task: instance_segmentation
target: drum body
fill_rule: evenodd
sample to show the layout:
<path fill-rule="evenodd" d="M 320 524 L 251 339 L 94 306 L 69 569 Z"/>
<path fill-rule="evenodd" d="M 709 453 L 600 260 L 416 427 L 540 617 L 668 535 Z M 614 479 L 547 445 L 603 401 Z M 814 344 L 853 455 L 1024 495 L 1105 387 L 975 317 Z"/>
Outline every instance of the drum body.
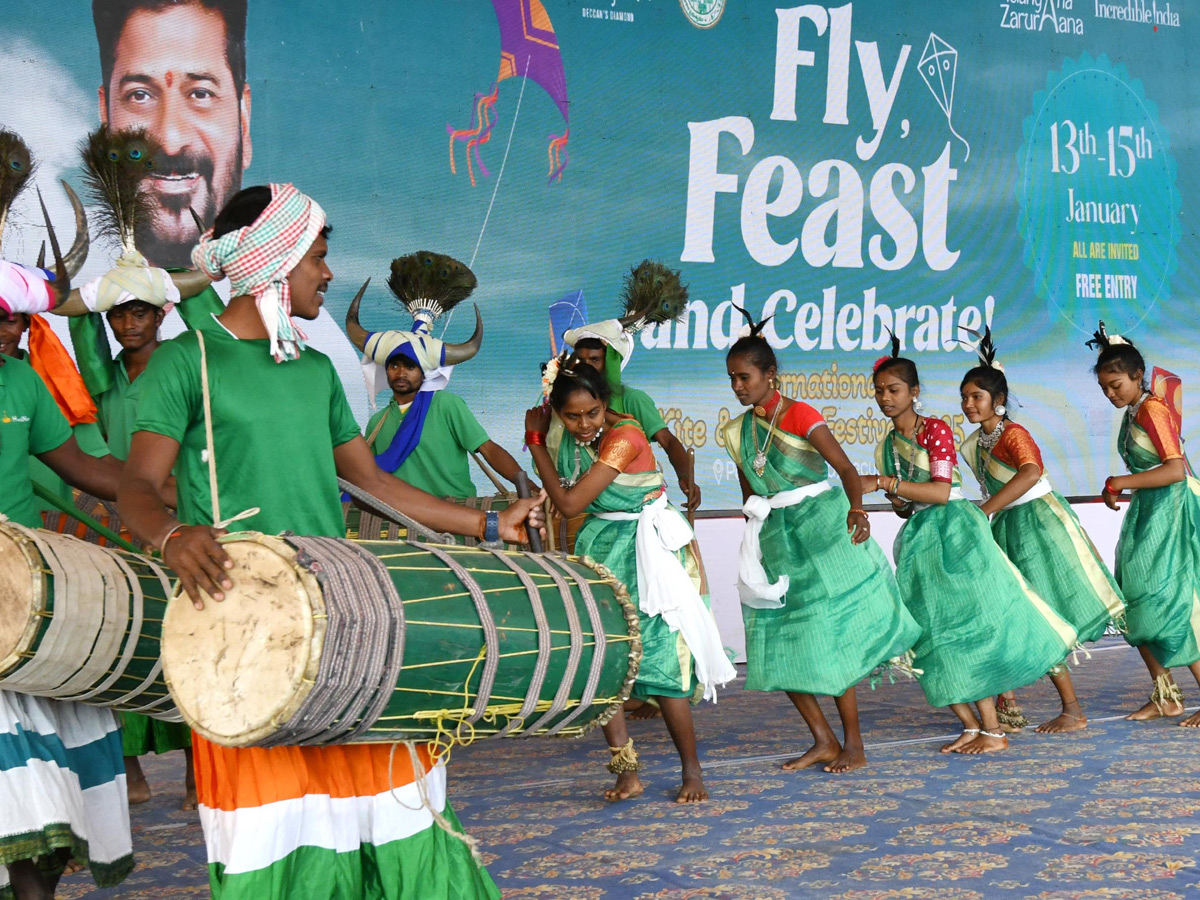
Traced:
<path fill-rule="evenodd" d="M 164 622 L 163 660 L 168 682 L 184 719 L 204 738 L 230 746 L 431 740 L 453 743 L 485 736 L 582 733 L 613 715 L 632 687 L 641 653 L 636 613 L 623 586 L 602 569 L 582 560 L 507 551 L 396 542 L 357 542 L 327 538 L 275 538 L 245 533 L 227 537 L 225 547 L 235 564 L 225 600 L 198 611 L 190 603 L 172 603 Z"/>
<path fill-rule="evenodd" d="M 162 675 L 159 636 L 171 586 L 168 573 L 149 559 L 54 532 L 27 529 L 12 523 L 0 523 L 0 689 L 141 713 L 169 721 L 180 721 Z"/>

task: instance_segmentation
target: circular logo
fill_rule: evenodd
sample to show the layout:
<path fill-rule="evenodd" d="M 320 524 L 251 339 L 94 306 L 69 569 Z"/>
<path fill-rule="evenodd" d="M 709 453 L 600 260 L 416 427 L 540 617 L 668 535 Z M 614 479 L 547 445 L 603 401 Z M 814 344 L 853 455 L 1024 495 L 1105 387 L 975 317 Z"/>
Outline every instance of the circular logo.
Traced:
<path fill-rule="evenodd" d="M 715 26 L 722 16 L 727 0 L 680 0 L 681 9 L 690 22 L 698 28 L 706 29 Z"/>
<path fill-rule="evenodd" d="M 1176 247 L 1181 237 L 1180 194 L 1175 183 L 1176 165 L 1154 104 L 1145 97 L 1141 83 L 1103 56 L 1094 60 L 1085 55 L 1048 76 L 1046 90 L 1035 95 L 1032 114 L 1024 121 L 1025 144 L 1020 153 L 1020 229 L 1025 241 L 1024 259 L 1034 274 L 1037 293 L 1081 333 L 1090 335 L 1098 318 L 1107 321 L 1110 330 L 1128 333 L 1170 296 L 1171 278 L 1177 268 Z"/>

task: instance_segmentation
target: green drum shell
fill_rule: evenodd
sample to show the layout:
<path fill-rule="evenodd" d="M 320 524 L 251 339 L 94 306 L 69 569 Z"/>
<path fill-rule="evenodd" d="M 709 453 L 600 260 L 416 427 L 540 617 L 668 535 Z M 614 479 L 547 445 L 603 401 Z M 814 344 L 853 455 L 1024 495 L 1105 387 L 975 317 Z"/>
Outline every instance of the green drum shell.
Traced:
<path fill-rule="evenodd" d="M 122 674 L 102 691 L 78 702 L 130 712 L 134 711 L 172 721 L 180 721 L 159 665 L 161 628 L 167 604 L 167 588 L 144 558 L 119 549 L 102 547 L 86 542 L 92 552 L 120 558 L 132 571 L 140 586 L 142 622 L 135 646 Z M 37 655 L 54 620 L 56 584 L 60 576 L 55 576 L 35 543 L 9 526 L 0 524 L 1 537 L 16 540 L 30 564 L 31 585 L 33 589 L 29 629 L 12 652 L 2 655 L 5 648 L 0 648 L 0 689 L 6 689 L 5 679 L 18 675 Z M 135 597 L 131 591 L 122 600 L 126 605 L 124 626 L 115 656 L 104 675 L 97 678 L 93 685 L 69 690 L 61 695 L 52 690 L 38 690 L 37 695 L 65 699 L 89 693 L 108 679 L 126 649 L 134 623 Z M 44 540 L 84 543 L 79 538 L 39 529 L 36 534 Z M 78 647 L 71 663 L 78 664 L 83 657 Z M 74 673 L 72 668 L 63 673 L 64 682 Z"/>
<path fill-rule="evenodd" d="M 533 554 L 449 546 L 435 547 L 390 541 L 345 542 L 369 553 L 384 568 L 402 602 L 404 625 L 403 664 L 381 714 L 358 736 L 292 741 L 279 734 L 310 695 L 322 692 L 323 653 L 332 643 L 325 609 L 337 603 L 290 543 L 250 532 L 224 538 L 235 567 L 225 601 L 196 612 L 189 603 L 172 604 L 164 628 L 163 661 L 181 714 L 199 735 L 228 746 L 285 743 L 432 741 L 461 742 L 492 735 L 542 734 L 562 724 L 559 735 L 579 735 L 614 716 L 633 686 L 642 652 L 637 613 L 624 587 L 603 568 L 574 557 L 547 561 L 567 584 L 567 601 L 577 618 L 577 664 L 568 679 L 572 641 L 570 616 L 559 587 Z M 487 707 L 475 722 L 469 724 L 487 663 L 485 630 L 471 591 L 434 549 L 458 563 L 479 586 L 496 630 L 496 669 Z M 549 632 L 544 656 L 539 656 L 539 628 L 527 588 L 500 556 L 520 567 L 536 587 Z M 519 718 L 541 659 L 546 667 L 533 713 Z M 591 704 L 579 709 L 598 649 L 604 651 Z M 575 575 L 585 581 L 593 594 L 600 639 L 593 632 L 591 618 Z M 263 647 L 272 656 L 232 663 L 246 646 Z M 564 708 L 542 721 L 564 681 L 568 682 Z M 358 712 L 338 710 L 338 724 L 359 724 Z M 245 703 L 249 683 L 254 683 L 255 696 Z"/>
<path fill-rule="evenodd" d="M 474 702 L 474 693 L 464 693 L 468 684 L 477 689 L 482 673 L 483 628 L 468 591 L 449 568 L 427 551 L 380 542 L 360 542 L 387 566 L 404 604 L 406 634 L 403 666 L 396 690 L 382 717 L 369 730 L 370 740 L 391 741 L 437 736 L 440 715 L 443 731 L 452 728 Z M 483 590 L 499 633 L 500 660 L 491 694 L 490 708 L 519 708 L 524 701 L 538 655 L 538 631 L 527 593 L 515 574 L 491 553 L 446 547 L 449 556 L 465 566 Z M 632 610 L 636 635 L 636 616 L 623 585 L 575 557 L 564 562 L 590 584 L 603 626 L 605 659 L 595 697 L 604 701 L 575 717 L 561 733 L 580 734 L 614 714 L 617 697 L 622 703 L 631 688 L 629 614 Z M 539 589 L 550 630 L 549 666 L 539 694 L 541 705 L 549 706 L 565 676 L 570 649 L 570 623 L 556 582 L 525 553 L 508 551 L 506 555 L 527 573 Z M 587 682 L 596 649 L 595 637 L 579 585 L 563 572 L 583 635 L 583 646 L 568 696 L 576 702 L 541 726 L 546 731 L 573 712 Z M 503 714 L 490 721 L 477 721 L 471 728 L 477 736 L 499 732 L 509 721 Z M 541 715 L 535 711 L 524 724 L 533 724 Z"/>

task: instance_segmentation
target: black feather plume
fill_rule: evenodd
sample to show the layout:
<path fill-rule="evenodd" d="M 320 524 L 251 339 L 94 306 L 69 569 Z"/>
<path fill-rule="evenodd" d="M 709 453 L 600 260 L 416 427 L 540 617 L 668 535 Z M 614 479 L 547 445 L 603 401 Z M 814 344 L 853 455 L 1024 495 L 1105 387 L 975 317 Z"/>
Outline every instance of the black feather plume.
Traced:
<path fill-rule="evenodd" d="M 652 260 L 644 260 L 630 271 L 625 280 L 622 296 L 624 312 L 621 318 L 632 325 L 656 324 L 680 319 L 686 311 L 688 299 L 688 288 L 681 282 L 680 273 Z"/>
<path fill-rule="evenodd" d="M 477 278 L 468 266 L 448 256 L 428 251 L 420 251 L 393 260 L 387 284 L 398 300 L 411 315 L 422 309 L 430 310 L 436 316 L 448 311 L 471 295 L 477 284 Z"/>
<path fill-rule="evenodd" d="M 6 129 L 0 129 L 0 236 L 13 202 L 27 184 L 36 167 L 28 147 L 20 136 Z"/>
<path fill-rule="evenodd" d="M 152 215 L 152 205 L 142 188 L 144 179 L 150 174 L 161 147 L 145 128 L 111 130 L 103 124 L 80 143 L 85 169 L 85 181 L 99 210 L 97 218 L 100 231 L 118 240 L 124 250 L 133 249 L 135 236 L 140 226 Z"/>
<path fill-rule="evenodd" d="M 899 337 L 889 328 L 888 331 L 891 341 L 891 349 L 890 358 L 899 358 L 902 352 L 901 341 Z"/>
<path fill-rule="evenodd" d="M 996 368 L 995 360 L 998 351 L 994 344 L 989 326 L 985 326 L 985 330 L 982 335 L 972 329 L 960 326 L 963 330 L 977 339 L 977 343 L 973 347 L 984 367 Z"/>
<path fill-rule="evenodd" d="M 753 316 L 745 309 L 733 303 L 734 308 L 738 310 L 746 319 L 750 327 L 750 337 L 758 337 L 773 316 L 769 316 L 758 322 L 756 322 Z"/>
<path fill-rule="evenodd" d="M 1102 351 L 1110 346 L 1110 341 L 1105 326 L 1104 322 L 1100 319 L 1098 328 L 1093 334 L 1092 338 L 1085 342 L 1085 346 L 1091 349 Z"/>

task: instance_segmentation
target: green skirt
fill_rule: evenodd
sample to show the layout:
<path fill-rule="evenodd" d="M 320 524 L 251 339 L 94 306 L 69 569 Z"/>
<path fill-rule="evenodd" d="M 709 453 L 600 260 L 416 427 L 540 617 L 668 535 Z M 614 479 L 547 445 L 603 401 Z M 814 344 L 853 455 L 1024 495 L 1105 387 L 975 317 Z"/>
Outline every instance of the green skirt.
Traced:
<path fill-rule="evenodd" d="M 1134 646 L 1146 646 L 1163 667 L 1190 665 L 1200 659 L 1200 556 L 1200 482 L 1190 479 L 1172 485 L 1136 491 L 1125 514 L 1116 551 L 1116 577 L 1126 600 L 1127 641 Z"/>
<path fill-rule="evenodd" d="M 992 518 L 991 529 L 997 544 L 1033 589 L 1052 609 L 1075 629 L 1081 642 L 1095 641 L 1103 635 L 1109 622 L 1123 616 L 1124 606 L 1119 589 L 1067 501 L 1056 491 L 1026 503 L 1000 511 Z"/>
<path fill-rule="evenodd" d="M 994 542 L 985 515 L 967 500 L 951 500 L 948 504 L 931 506 L 915 513 L 900 530 L 895 545 L 896 575 L 904 601 L 923 631 L 915 647 L 914 668 L 924 671 L 919 680 L 931 706 L 971 702 L 1030 684 L 1061 663 L 1078 638 L 1074 629 L 1033 592 Z"/>
<path fill-rule="evenodd" d="M 786 573 L 790 584 L 781 609 L 742 608 L 746 637 L 746 690 L 793 692 L 839 696 L 885 662 L 904 653 L 916 643 L 921 629 L 904 605 L 890 566 L 874 539 L 855 547 L 845 529 L 849 503 L 841 487 L 808 498 L 795 506 L 771 510 L 760 536 L 764 569 L 772 583 Z"/>
<path fill-rule="evenodd" d="M 128 757 L 139 757 L 152 752 L 159 754 L 179 749 L 187 749 L 191 747 L 191 730 L 185 723 L 175 723 L 165 722 L 142 715 L 122 712 L 119 716 L 123 756 Z"/>
<path fill-rule="evenodd" d="M 643 699 L 656 696 L 677 697 L 692 697 L 696 683 L 690 650 L 679 631 L 672 632 L 666 622 L 659 616 L 649 616 L 641 611 L 638 589 L 636 554 L 637 520 L 608 520 L 589 515 L 577 535 L 575 554 L 590 557 L 610 569 L 616 578 L 626 586 L 632 601 L 638 608 L 643 654 L 632 696 Z M 699 569 L 689 546 L 677 554 L 699 589 L 700 582 Z"/>

